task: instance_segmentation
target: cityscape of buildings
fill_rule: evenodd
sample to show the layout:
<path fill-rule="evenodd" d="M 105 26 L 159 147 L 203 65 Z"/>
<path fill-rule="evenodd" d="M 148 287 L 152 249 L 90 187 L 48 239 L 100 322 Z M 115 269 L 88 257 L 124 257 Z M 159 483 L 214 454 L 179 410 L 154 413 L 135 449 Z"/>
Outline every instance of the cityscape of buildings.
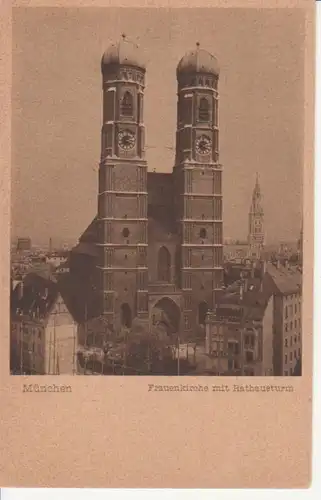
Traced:
<path fill-rule="evenodd" d="M 273 248 L 266 245 L 263 199 L 259 173 L 252 179 L 253 191 L 249 206 L 247 241 L 223 241 L 223 168 L 219 159 L 219 68 L 217 59 L 198 45 L 183 56 L 177 67 L 177 115 L 175 163 L 171 173 L 149 172 L 145 157 L 144 94 L 146 69 L 137 46 L 123 36 L 119 42 L 109 47 L 102 57 L 103 107 L 98 192 L 98 213 L 73 247 L 56 248 L 51 238 L 46 248 L 34 248 L 29 237 L 18 238 L 12 247 L 11 264 L 11 313 L 10 368 L 12 374 L 163 375 L 286 376 L 301 375 L 302 345 L 301 315 L 303 246 L 303 228 L 295 245 L 282 243 Z"/>

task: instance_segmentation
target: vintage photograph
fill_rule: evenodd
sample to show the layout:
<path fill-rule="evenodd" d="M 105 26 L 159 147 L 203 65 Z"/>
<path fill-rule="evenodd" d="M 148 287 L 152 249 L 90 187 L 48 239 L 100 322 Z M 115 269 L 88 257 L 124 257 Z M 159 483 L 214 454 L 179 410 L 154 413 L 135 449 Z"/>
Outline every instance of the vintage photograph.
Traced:
<path fill-rule="evenodd" d="M 304 10 L 298 9 L 214 8 L 210 9 L 13 8 L 12 107 L 10 359 L 11 375 L 110 375 L 302 376 L 302 288 L 304 223 L 303 216 L 304 106 Z"/>

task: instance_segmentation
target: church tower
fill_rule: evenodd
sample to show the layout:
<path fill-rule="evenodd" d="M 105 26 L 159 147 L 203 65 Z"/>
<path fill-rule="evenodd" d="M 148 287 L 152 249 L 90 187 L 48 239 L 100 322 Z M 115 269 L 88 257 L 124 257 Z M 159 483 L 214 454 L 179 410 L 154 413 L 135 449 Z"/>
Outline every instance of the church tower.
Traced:
<path fill-rule="evenodd" d="M 260 188 L 258 174 L 256 176 L 256 181 L 252 196 L 252 200 L 249 213 L 249 228 L 248 243 L 249 247 L 248 252 L 251 259 L 261 259 L 261 252 L 264 246 L 264 213 L 262 205 L 262 201 L 261 190 Z"/>
<path fill-rule="evenodd" d="M 144 131 L 143 108 L 145 77 L 145 67 L 140 56 L 138 47 L 123 36 L 119 43 L 111 46 L 104 54 L 101 61 L 103 97 L 103 122 L 101 136 L 101 158 L 99 170 L 98 217 L 98 260 L 97 273 L 101 312 L 117 332 L 122 326 L 130 327 L 133 318 L 137 316 L 143 319 L 148 319 L 147 222 L 147 166 L 144 153 Z"/>
<path fill-rule="evenodd" d="M 219 162 L 218 95 L 219 66 L 216 58 L 198 45 L 183 57 L 177 67 L 177 82 L 178 86 L 176 148 L 176 157 L 174 169 L 174 175 L 176 190 L 176 214 L 180 241 L 176 266 L 179 277 L 179 285 L 182 290 L 182 298 L 183 320 L 181 328 L 187 335 L 200 325 L 204 326 L 207 311 L 213 310 L 217 301 L 217 294 L 221 288 L 223 280 L 222 168 Z"/>

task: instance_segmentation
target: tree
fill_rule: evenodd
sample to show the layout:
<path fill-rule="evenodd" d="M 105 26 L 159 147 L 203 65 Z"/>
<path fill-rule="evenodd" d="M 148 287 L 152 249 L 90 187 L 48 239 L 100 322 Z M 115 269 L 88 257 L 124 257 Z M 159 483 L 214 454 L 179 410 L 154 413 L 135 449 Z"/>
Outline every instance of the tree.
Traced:
<path fill-rule="evenodd" d="M 141 367 L 141 369 L 148 372 L 152 371 L 166 360 L 171 358 L 170 339 L 167 333 L 167 326 L 161 322 L 159 322 L 150 329 L 147 323 L 134 320 L 131 330 L 128 337 L 127 346 L 127 364 L 136 368 Z"/>

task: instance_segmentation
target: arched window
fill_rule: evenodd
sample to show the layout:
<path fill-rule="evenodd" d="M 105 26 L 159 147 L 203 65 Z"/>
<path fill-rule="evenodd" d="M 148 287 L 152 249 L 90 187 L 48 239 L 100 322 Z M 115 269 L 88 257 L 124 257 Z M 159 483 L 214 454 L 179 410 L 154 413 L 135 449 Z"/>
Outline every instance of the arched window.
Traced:
<path fill-rule="evenodd" d="M 198 323 L 201 325 L 205 325 L 206 315 L 208 311 L 208 306 L 206 302 L 202 302 L 199 304 L 198 311 Z"/>
<path fill-rule="evenodd" d="M 207 235 L 206 229 L 205 228 L 201 228 L 200 231 L 200 238 L 205 239 Z"/>
<path fill-rule="evenodd" d="M 124 228 L 122 232 L 123 237 L 128 238 L 128 237 L 130 233 L 128 228 Z"/>
<path fill-rule="evenodd" d="M 209 103 L 207 99 L 206 98 L 202 98 L 200 99 L 199 110 L 199 121 L 205 122 L 209 121 Z"/>
<path fill-rule="evenodd" d="M 126 303 L 125 303 L 121 305 L 121 322 L 122 326 L 124 326 L 128 328 L 130 328 L 132 323 L 132 316 L 130 306 Z"/>
<path fill-rule="evenodd" d="M 127 91 L 126 91 L 122 99 L 121 106 L 121 114 L 124 116 L 129 116 L 129 117 L 133 116 L 133 97 L 131 93 Z"/>
<path fill-rule="evenodd" d="M 169 252 L 167 248 L 165 247 L 161 247 L 158 254 L 158 281 L 166 282 L 170 282 L 171 274 L 171 257 Z"/>

